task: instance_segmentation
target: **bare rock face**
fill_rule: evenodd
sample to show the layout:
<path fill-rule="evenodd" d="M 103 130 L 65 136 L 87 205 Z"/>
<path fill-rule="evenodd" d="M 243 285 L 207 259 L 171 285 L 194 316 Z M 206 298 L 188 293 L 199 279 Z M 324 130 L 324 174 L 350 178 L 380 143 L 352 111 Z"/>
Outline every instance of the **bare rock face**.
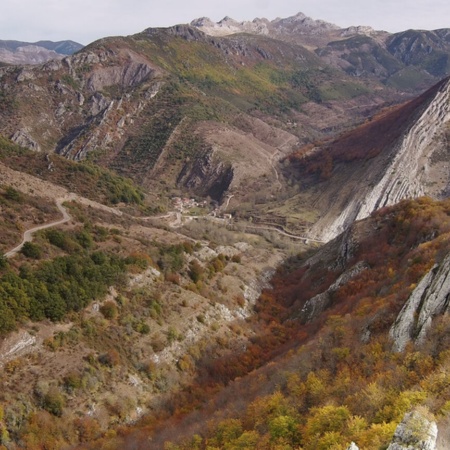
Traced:
<path fill-rule="evenodd" d="M 405 414 L 403 421 L 398 426 L 394 434 L 393 440 L 387 450 L 436 450 L 436 444 L 438 429 L 436 423 L 427 419 L 424 415 L 417 411 Z"/>
<path fill-rule="evenodd" d="M 228 189 L 233 179 L 233 168 L 223 163 L 220 159 L 214 158 L 213 152 L 209 152 L 201 158 L 196 159 L 193 164 L 186 163 L 178 177 L 177 184 L 192 190 L 203 196 L 209 196 L 216 201 L 220 201 L 223 195 Z"/>
<path fill-rule="evenodd" d="M 384 151 L 377 157 L 370 160 L 366 167 L 355 175 L 351 174 L 352 180 L 346 179 L 355 190 L 339 200 L 342 206 L 337 210 L 330 208 L 311 230 L 311 237 L 325 241 L 331 240 L 349 227 L 353 222 L 367 217 L 374 211 L 382 207 L 393 205 L 404 199 L 427 195 L 439 199 L 445 190 L 450 180 L 441 170 L 448 170 L 448 162 L 440 159 L 435 155 L 440 149 L 438 145 L 433 145 L 433 141 L 439 135 L 450 120 L 450 78 L 442 83 L 432 99 L 426 107 L 397 141 L 393 142 L 391 148 Z M 436 180 L 445 177 L 445 183 L 440 185 L 440 190 L 436 188 Z M 334 184 L 332 204 L 336 204 L 336 186 Z"/>
<path fill-rule="evenodd" d="M 403 351 L 408 342 L 412 340 L 419 342 L 423 341 L 434 317 L 447 311 L 449 307 L 450 279 L 450 255 L 448 255 L 440 265 L 435 265 L 421 280 L 408 299 L 398 316 L 390 331 L 390 337 L 394 340 L 393 347 L 393 351 Z"/>
<path fill-rule="evenodd" d="M 12 141 L 18 145 L 36 151 L 41 151 L 41 149 L 38 143 L 29 135 L 27 130 L 26 129 L 23 129 L 16 131 L 11 138 Z"/>
<path fill-rule="evenodd" d="M 101 90 L 105 87 L 116 85 L 127 87 L 136 86 L 153 74 L 155 70 L 147 64 L 131 61 L 130 63 L 124 66 L 106 67 L 96 70 L 91 76 L 87 82 L 87 86 L 90 91 L 95 92 Z"/>

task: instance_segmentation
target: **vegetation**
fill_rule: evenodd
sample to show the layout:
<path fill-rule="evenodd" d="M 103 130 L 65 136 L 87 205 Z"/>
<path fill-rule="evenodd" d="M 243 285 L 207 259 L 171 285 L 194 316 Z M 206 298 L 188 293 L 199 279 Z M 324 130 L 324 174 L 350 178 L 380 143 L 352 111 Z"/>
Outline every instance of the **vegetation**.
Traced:
<path fill-rule="evenodd" d="M 405 201 L 396 206 L 379 211 L 370 219 L 373 232 L 364 236 L 357 246 L 358 250 L 347 263 L 348 267 L 365 260 L 369 267 L 333 293 L 330 309 L 307 325 L 293 319 L 301 310 L 306 300 L 323 291 L 340 275 L 341 270 L 325 268 L 321 263 L 305 264 L 302 258 L 292 261 L 277 273 L 272 281 L 274 288 L 263 293 L 257 304 L 257 316 L 253 325 L 257 333 L 244 351 L 214 359 L 208 351 L 196 363 L 199 376 L 194 384 L 178 396 L 177 411 L 201 408 L 195 415 L 196 427 L 192 425 L 192 416 L 187 417 L 190 438 L 181 439 L 185 429 L 182 414 L 174 416 L 181 442 L 164 444 L 171 449 L 214 448 L 295 449 L 346 449 L 352 440 L 363 448 L 378 450 L 387 446 L 397 425 L 406 413 L 420 407 L 423 414 L 440 419 L 446 415 L 448 394 L 443 386 L 450 360 L 446 346 L 450 324 L 448 314 L 435 319 L 435 326 L 422 346 L 409 345 L 403 353 L 394 353 L 387 332 L 407 298 L 420 279 L 436 262 L 440 262 L 450 249 L 450 202 L 433 202 L 428 199 Z M 116 447 L 127 448 L 128 442 L 134 442 L 153 432 L 156 443 L 175 439 L 161 430 L 169 426 L 166 420 L 154 432 L 155 424 L 138 432 L 125 432 Z M 212 399 L 205 392 L 206 385 L 212 392 L 220 391 Z M 369 335 L 369 339 L 361 341 L 361 333 Z M 208 429 L 201 424 L 209 418 Z M 197 321 L 203 321 L 204 317 L 198 314 Z M 223 405 L 219 411 L 215 409 L 217 404 Z"/>
<path fill-rule="evenodd" d="M 121 202 L 131 204 L 142 205 L 144 198 L 143 191 L 129 179 L 120 176 L 106 169 L 88 162 L 74 163 L 56 155 L 52 155 L 53 169 L 48 171 L 48 162 L 43 155 L 17 146 L 0 136 L 0 156 L 4 164 L 14 169 L 33 175 L 39 174 L 43 178 L 65 187 L 83 196 L 109 204 L 116 204 Z M 6 199 L 20 201 L 20 198 L 11 198 L 11 196 L 20 194 L 12 192 L 5 192 Z"/>
<path fill-rule="evenodd" d="M 93 300 L 104 296 L 111 283 L 117 283 L 120 275 L 125 273 L 126 266 L 124 261 L 116 256 L 107 254 L 103 252 L 95 252 L 90 255 L 75 254 L 70 256 L 58 257 L 51 261 L 44 261 L 34 269 L 24 265 L 18 275 L 8 270 L 0 279 L 0 309 L 3 313 L 0 325 L 0 334 L 4 334 L 15 328 L 17 324 L 27 319 L 38 320 L 45 318 L 53 320 L 62 320 L 70 311 L 78 311 L 86 306 Z"/>
<path fill-rule="evenodd" d="M 436 85 L 431 90 L 419 97 L 402 105 L 387 108 L 377 115 L 351 131 L 346 132 L 336 139 L 330 142 L 320 142 L 309 144 L 289 156 L 289 160 L 297 172 L 296 179 L 304 175 L 314 174 L 322 180 L 329 179 L 333 170 L 338 164 L 369 160 L 378 156 L 386 148 L 398 139 L 410 122 L 410 118 L 414 116 L 420 108 L 424 107 L 429 100 L 430 91 L 438 89 Z"/>

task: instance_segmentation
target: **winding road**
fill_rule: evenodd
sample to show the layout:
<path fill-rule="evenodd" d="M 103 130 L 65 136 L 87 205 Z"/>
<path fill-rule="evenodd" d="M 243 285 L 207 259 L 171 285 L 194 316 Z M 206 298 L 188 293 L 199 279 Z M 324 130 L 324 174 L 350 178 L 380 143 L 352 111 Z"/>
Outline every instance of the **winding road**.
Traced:
<path fill-rule="evenodd" d="M 57 199 L 56 204 L 57 208 L 59 209 L 63 216 L 60 220 L 38 226 L 28 230 L 24 231 L 22 242 L 14 248 L 3 255 L 7 258 L 10 258 L 16 255 L 22 249 L 23 245 L 27 242 L 31 242 L 33 238 L 33 234 L 41 230 L 53 227 L 67 222 L 72 219 L 65 207 L 61 204 L 65 201 L 69 199 L 67 198 Z"/>
<path fill-rule="evenodd" d="M 246 224 L 245 226 L 248 230 L 248 228 L 253 229 L 259 229 L 263 230 L 274 231 L 284 236 L 294 239 L 302 240 L 306 242 L 313 242 L 320 243 L 322 244 L 327 242 L 325 241 L 316 239 L 305 236 L 297 235 L 277 228 L 273 226 L 255 225 L 250 225 Z"/>

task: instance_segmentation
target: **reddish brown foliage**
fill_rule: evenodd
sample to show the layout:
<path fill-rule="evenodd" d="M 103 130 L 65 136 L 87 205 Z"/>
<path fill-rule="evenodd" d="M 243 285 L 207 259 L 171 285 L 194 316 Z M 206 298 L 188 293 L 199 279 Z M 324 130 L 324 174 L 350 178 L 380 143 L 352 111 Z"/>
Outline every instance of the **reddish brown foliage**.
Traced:
<path fill-rule="evenodd" d="M 322 181 L 331 177 L 332 169 L 339 163 L 346 163 L 356 160 L 369 160 L 381 154 L 385 149 L 389 149 L 427 105 L 432 99 L 441 85 L 436 85 L 419 97 L 402 105 L 388 108 L 365 123 L 341 136 L 330 143 L 318 143 L 314 145 L 310 144 L 290 156 L 289 160 L 303 172 L 309 174 L 317 173 Z"/>

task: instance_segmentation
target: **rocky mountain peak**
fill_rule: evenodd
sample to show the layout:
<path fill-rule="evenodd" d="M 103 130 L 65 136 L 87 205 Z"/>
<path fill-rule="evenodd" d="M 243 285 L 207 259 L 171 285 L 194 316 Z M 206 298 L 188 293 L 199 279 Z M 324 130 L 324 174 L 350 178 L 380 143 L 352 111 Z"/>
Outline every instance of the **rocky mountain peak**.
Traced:
<path fill-rule="evenodd" d="M 280 37 L 280 35 L 289 35 L 293 33 L 309 33 L 316 34 L 320 32 L 324 33 L 340 29 L 336 25 L 320 20 L 315 20 L 307 16 L 300 11 L 294 16 L 286 18 L 277 18 L 271 21 L 265 18 L 256 18 L 252 21 L 247 21 L 239 22 L 227 16 L 215 24 L 210 19 L 204 18 L 196 19 L 191 22 L 191 25 L 198 28 L 207 34 L 215 36 L 242 33 L 260 34 Z"/>
<path fill-rule="evenodd" d="M 223 19 L 218 22 L 218 24 L 224 24 L 239 25 L 239 22 L 238 22 L 230 17 L 229 16 L 225 16 Z"/>
<path fill-rule="evenodd" d="M 190 25 L 194 27 L 209 27 L 214 26 L 215 23 L 209 18 L 207 17 L 200 17 L 202 18 L 198 18 L 191 21 Z"/>
<path fill-rule="evenodd" d="M 379 32 L 377 31 L 373 28 L 369 26 L 351 26 L 347 28 L 342 30 L 340 34 L 344 37 L 347 37 L 360 34 L 361 35 L 373 36 L 378 34 Z"/>

